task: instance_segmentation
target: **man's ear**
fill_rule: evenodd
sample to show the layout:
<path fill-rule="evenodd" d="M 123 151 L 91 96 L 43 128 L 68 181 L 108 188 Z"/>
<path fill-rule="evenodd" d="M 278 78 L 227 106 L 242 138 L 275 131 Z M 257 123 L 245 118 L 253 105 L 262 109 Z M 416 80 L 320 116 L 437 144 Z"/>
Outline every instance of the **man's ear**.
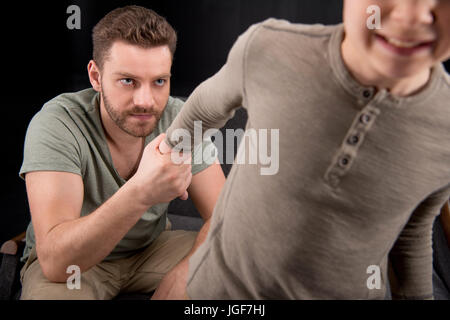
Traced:
<path fill-rule="evenodd" d="M 95 91 L 100 92 L 101 90 L 101 76 L 100 71 L 97 65 L 94 60 L 90 60 L 90 61 L 87 67 L 89 79 L 92 86 Z"/>

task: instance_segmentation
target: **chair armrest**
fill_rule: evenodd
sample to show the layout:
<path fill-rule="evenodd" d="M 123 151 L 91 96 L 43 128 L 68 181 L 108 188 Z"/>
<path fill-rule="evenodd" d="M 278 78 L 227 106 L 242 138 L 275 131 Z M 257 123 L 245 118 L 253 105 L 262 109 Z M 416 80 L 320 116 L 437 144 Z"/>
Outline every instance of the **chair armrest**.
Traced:
<path fill-rule="evenodd" d="M 23 246 L 23 243 L 26 236 L 26 232 L 24 232 L 7 241 L 2 245 L 0 249 L 0 253 L 12 255 L 16 255 L 21 247 Z"/>
<path fill-rule="evenodd" d="M 20 261 L 21 254 L 25 244 L 24 240 L 27 232 L 23 232 L 15 237 L 3 243 L 0 249 L 1 256 L 0 273 L 0 300 L 6 300 L 17 299 L 20 294 L 20 270 L 22 265 Z"/>

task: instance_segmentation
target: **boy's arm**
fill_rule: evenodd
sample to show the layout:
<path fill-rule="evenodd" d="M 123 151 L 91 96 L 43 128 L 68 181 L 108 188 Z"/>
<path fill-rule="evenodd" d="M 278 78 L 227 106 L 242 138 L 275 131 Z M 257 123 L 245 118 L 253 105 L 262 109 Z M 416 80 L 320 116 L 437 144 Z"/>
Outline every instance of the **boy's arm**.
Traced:
<path fill-rule="evenodd" d="M 187 129 L 191 138 L 191 147 L 194 148 L 194 122 L 201 120 L 203 132 L 209 129 L 223 127 L 228 120 L 234 116 L 235 109 L 241 107 L 245 98 L 245 63 L 246 47 L 258 25 L 253 26 L 237 40 L 230 52 L 226 63 L 218 73 L 198 86 L 185 103 L 183 107 L 166 132 L 166 138 L 160 145 L 160 152 L 164 153 L 168 152 L 177 145 L 178 141 L 171 138 L 177 129 Z M 188 266 L 188 259 L 199 245 L 204 241 L 209 229 L 210 219 L 208 219 L 200 231 L 193 249 L 188 256 L 166 275 L 151 299 L 183 299 L 185 295 Z M 193 189 L 195 176 L 189 192 L 193 199 L 194 203 L 200 212 L 209 210 L 202 210 L 201 206 L 210 207 L 201 203 L 200 198 L 205 196 L 194 190 L 200 191 L 202 188 L 198 186 Z M 195 193 L 199 194 L 197 198 Z"/>
<path fill-rule="evenodd" d="M 390 253 L 389 259 L 392 265 L 392 271 L 390 275 L 390 282 L 393 299 L 433 299 L 432 270 L 432 229 L 434 220 L 439 213 L 442 206 L 448 198 L 450 190 L 449 185 L 446 188 L 439 191 L 430 196 L 417 207 L 411 216 L 410 219 L 402 231 Z"/>
<path fill-rule="evenodd" d="M 252 36 L 258 28 L 258 25 L 254 25 L 237 40 L 230 52 L 226 63 L 217 74 L 205 81 L 197 87 L 188 99 L 180 112 L 172 123 L 166 133 L 166 138 L 164 141 L 168 147 L 172 148 L 176 146 L 178 142 L 173 134 L 178 129 L 183 128 L 189 131 L 191 139 L 191 146 L 194 146 L 194 121 L 202 120 L 202 129 L 205 131 L 211 128 L 220 128 L 224 126 L 229 119 L 233 117 L 236 109 L 242 106 L 245 101 L 245 58 L 248 45 L 251 40 Z"/>

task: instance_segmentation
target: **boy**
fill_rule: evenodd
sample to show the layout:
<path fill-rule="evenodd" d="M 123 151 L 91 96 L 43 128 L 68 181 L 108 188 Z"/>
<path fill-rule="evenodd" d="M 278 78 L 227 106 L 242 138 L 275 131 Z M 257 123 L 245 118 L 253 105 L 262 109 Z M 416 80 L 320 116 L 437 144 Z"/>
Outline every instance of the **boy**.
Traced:
<path fill-rule="evenodd" d="M 449 137 L 450 119 L 450 80 L 441 63 L 450 57 L 450 1 L 394 0 L 387 1 L 345 0 L 343 13 L 344 23 L 338 26 L 298 25 L 272 19 L 251 27 L 235 44 L 224 67 L 214 76 L 196 89 L 170 127 L 160 149 L 163 153 L 178 144 L 172 135 L 178 128 L 187 128 L 193 137 L 194 120 L 202 120 L 203 130 L 221 127 L 240 105 L 247 109 L 249 118 L 246 129 L 279 129 L 279 173 L 273 176 L 261 176 L 258 166 L 234 165 L 216 206 L 207 239 L 190 259 L 187 290 L 190 299 L 381 299 L 385 298 L 388 261 L 392 264 L 391 285 L 393 298 L 432 299 L 432 266 L 431 233 L 433 220 L 450 195 Z M 368 29 L 368 7 L 375 4 L 380 8 L 381 28 Z M 242 145 L 237 153 L 246 151 Z"/>

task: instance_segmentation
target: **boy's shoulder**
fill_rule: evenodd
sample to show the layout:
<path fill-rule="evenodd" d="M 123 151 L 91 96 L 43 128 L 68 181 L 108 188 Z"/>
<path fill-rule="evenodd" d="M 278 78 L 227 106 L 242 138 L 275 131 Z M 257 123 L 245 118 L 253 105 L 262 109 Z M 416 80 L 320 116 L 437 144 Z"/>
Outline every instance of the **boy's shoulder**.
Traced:
<path fill-rule="evenodd" d="M 296 23 L 292 23 L 286 20 L 280 19 L 270 18 L 260 23 L 260 27 L 263 28 L 281 32 L 285 32 L 294 33 L 307 36 L 316 37 L 324 37 L 331 36 L 335 29 L 341 25 L 307 24 Z"/>

